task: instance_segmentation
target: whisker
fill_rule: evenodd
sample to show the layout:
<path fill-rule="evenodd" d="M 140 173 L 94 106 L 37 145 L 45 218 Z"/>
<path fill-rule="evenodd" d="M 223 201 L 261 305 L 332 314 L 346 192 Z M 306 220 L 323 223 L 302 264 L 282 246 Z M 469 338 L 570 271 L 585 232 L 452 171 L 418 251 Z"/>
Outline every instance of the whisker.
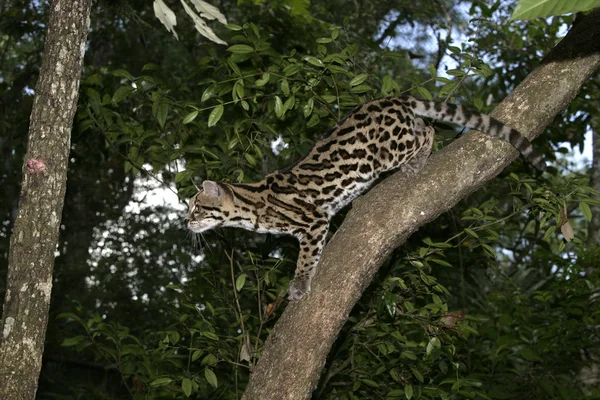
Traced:
<path fill-rule="evenodd" d="M 203 242 L 208 243 L 206 239 L 203 234 L 204 233 L 200 233 L 199 236 L 201 237 Z M 205 249 L 210 253 L 212 253 L 212 249 L 211 246 L 207 246 L 209 245 L 205 246 Z"/>

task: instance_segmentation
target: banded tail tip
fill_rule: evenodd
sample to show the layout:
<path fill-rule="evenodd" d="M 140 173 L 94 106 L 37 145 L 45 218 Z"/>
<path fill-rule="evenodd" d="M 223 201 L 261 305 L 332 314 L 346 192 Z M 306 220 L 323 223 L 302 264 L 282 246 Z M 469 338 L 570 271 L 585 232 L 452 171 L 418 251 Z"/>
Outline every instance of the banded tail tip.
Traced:
<path fill-rule="evenodd" d="M 542 156 L 535 151 L 533 151 L 535 152 L 526 156 L 527 160 L 537 169 L 542 172 L 544 172 L 545 171 L 547 167 L 545 162 Z"/>

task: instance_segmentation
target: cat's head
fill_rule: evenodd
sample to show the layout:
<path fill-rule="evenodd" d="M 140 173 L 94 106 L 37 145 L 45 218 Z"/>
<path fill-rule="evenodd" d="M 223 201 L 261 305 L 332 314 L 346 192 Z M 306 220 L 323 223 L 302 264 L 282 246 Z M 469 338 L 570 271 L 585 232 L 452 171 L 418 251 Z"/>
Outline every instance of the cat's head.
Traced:
<path fill-rule="evenodd" d="M 217 182 L 209 181 L 204 181 L 201 190 L 190 199 L 189 208 L 187 219 L 187 228 L 194 232 L 199 233 L 224 225 L 229 219 L 231 212 L 232 200 L 230 190 L 226 185 Z"/>

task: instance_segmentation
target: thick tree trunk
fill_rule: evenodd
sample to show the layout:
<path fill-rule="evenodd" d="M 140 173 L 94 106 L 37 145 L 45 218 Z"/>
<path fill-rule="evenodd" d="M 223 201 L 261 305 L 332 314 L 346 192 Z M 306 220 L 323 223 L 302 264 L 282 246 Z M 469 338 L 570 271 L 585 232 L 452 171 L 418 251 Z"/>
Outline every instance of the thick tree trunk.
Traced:
<path fill-rule="evenodd" d="M 79 84 L 88 29 L 91 0 L 52 0 L 50 6 L 50 15 L 42 65 L 30 121 L 29 139 L 18 212 L 11 238 L 10 246 L 7 288 L 0 327 L 0 399 L 33 399 L 36 392 L 44 345 L 52 283 L 52 274 L 65 192 L 71 129 L 77 103 Z"/>
<path fill-rule="evenodd" d="M 271 333 L 244 395 L 244 399 L 263 400 L 308 399 L 315 387 L 331 347 L 352 308 L 388 255 L 422 225 L 432 220 L 455 205 L 459 201 L 494 177 L 517 156 L 517 152 L 509 145 L 480 134 L 469 134 L 436 153 L 417 177 L 411 180 L 404 177 L 401 173 L 391 176 L 363 197 L 356 200 L 345 221 L 325 249 L 319 270 L 313 282 L 312 292 L 297 303 L 290 303 Z M 492 112 L 495 117 L 534 139 L 574 97 L 583 83 L 600 67 L 600 9 L 578 20 L 563 41 L 553 49 L 543 64 L 533 72 Z"/>

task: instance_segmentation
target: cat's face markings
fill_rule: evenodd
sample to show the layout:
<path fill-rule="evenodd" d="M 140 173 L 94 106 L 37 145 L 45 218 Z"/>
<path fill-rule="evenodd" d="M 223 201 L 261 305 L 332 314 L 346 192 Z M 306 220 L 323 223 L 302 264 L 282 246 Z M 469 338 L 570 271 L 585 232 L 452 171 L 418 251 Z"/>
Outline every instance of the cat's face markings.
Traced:
<path fill-rule="evenodd" d="M 223 189 L 216 182 L 208 181 L 204 181 L 202 190 L 192 197 L 189 207 L 187 222 L 188 229 L 195 233 L 199 233 L 221 226 L 225 221 L 225 217 L 222 205 L 227 199 Z"/>

